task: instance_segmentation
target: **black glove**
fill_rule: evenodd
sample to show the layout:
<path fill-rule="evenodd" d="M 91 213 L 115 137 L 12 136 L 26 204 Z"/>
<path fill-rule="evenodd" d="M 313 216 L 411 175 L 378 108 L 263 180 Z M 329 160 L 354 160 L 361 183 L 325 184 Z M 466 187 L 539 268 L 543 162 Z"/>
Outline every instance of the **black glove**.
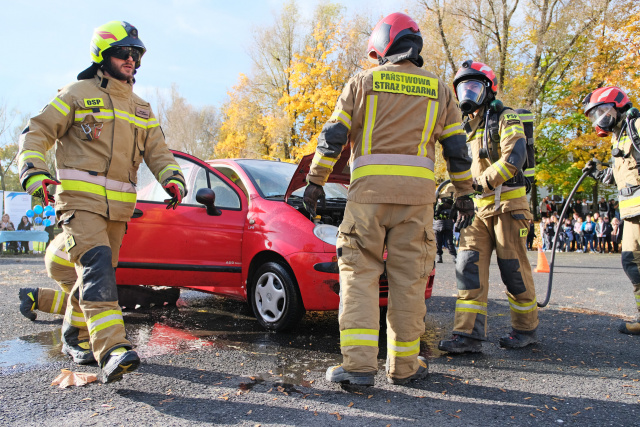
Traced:
<path fill-rule="evenodd" d="M 303 200 L 303 204 L 305 208 L 309 213 L 312 219 L 315 218 L 316 214 L 317 203 L 318 199 L 322 199 L 324 203 L 325 193 L 323 187 L 319 185 L 310 182 L 306 188 L 304 193 Z"/>
<path fill-rule="evenodd" d="M 455 201 L 453 208 L 451 212 L 450 218 L 455 221 L 454 230 L 459 231 L 468 226 L 472 223 L 475 213 L 475 207 L 472 198 L 468 195 L 458 197 Z"/>
<path fill-rule="evenodd" d="M 590 159 L 582 170 L 582 174 L 586 173 L 590 176 L 595 178 L 594 173 L 597 172 L 597 160 L 595 159 Z"/>
<path fill-rule="evenodd" d="M 615 184 L 615 180 L 613 174 L 613 169 L 611 168 L 605 168 L 601 170 L 596 170 L 591 176 L 595 179 L 603 183 L 604 184 Z"/>

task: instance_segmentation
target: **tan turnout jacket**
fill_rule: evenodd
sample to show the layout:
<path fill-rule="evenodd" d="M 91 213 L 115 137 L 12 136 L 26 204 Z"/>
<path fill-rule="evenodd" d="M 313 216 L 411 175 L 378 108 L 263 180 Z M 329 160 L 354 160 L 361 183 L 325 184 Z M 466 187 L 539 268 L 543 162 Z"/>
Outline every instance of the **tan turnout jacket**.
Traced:
<path fill-rule="evenodd" d="M 472 175 L 485 191 L 474 199 L 478 215 L 484 217 L 522 209 L 529 209 L 526 197 L 526 189 L 524 185 L 508 186 L 502 184 L 513 177 L 520 169 L 526 157 L 526 141 L 521 120 L 513 110 L 506 108 L 500 114 L 499 123 L 500 142 L 498 148 L 497 159 L 494 163 L 488 158 L 480 158 L 480 150 L 483 146 L 483 135 L 485 131 L 485 119 L 486 109 L 482 108 L 474 118 L 466 124 L 467 140 L 470 147 L 473 162 L 471 167 Z M 491 143 L 488 138 L 487 143 L 490 147 Z M 499 202 L 497 210 L 495 201 Z"/>
<path fill-rule="evenodd" d="M 440 141 L 450 177 L 456 187 L 456 196 L 472 193 L 471 165 L 460 120 L 461 115 L 450 89 L 433 74 L 406 60 L 395 64 L 390 63 L 363 71 L 350 79 L 338 100 L 333 114 L 320 135 L 316 153 L 306 180 L 319 185 L 324 185 L 340 155 L 343 145 L 351 143 L 351 183 L 348 193 L 348 199 L 359 203 L 387 203 L 411 205 L 435 203 L 435 183 L 434 176 L 435 142 Z"/>
<path fill-rule="evenodd" d="M 612 141 L 612 148 L 622 149 L 623 157 L 613 157 L 613 172 L 619 194 L 619 204 L 620 214 L 622 219 L 629 219 L 640 215 L 640 175 L 638 169 L 638 163 L 632 154 L 635 150 L 632 146 L 632 142 L 628 132 L 625 132 L 618 141 L 618 132 L 613 132 Z M 633 124 L 640 135 L 640 120 L 636 119 Z"/>
<path fill-rule="evenodd" d="M 92 79 L 75 82 L 61 89 L 56 97 L 38 114 L 30 119 L 20 138 L 19 165 L 23 187 L 29 177 L 39 173 L 50 174 L 45 159 L 45 152 L 55 146 L 57 178 L 62 184 L 56 187 L 56 211 L 81 210 L 93 212 L 115 221 L 129 221 L 135 207 L 137 171 L 143 159 L 159 182 L 163 183 L 171 177 L 184 183 L 183 175 L 173 156 L 166 146 L 163 134 L 149 104 L 133 93 L 133 85 L 105 77 L 99 70 L 97 75 Z"/>

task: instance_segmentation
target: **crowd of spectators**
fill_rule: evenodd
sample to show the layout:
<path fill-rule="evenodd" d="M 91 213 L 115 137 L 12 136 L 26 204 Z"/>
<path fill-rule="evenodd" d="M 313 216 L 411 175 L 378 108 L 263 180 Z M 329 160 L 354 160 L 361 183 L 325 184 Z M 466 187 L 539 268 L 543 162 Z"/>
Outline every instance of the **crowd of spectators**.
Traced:
<path fill-rule="evenodd" d="M 566 219 L 560 225 L 559 220 L 560 213 L 564 206 L 556 206 L 555 202 L 546 197 L 540 203 L 541 220 L 539 226 L 539 234 L 541 238 L 543 250 L 551 251 L 554 237 L 558 233 L 556 251 L 584 253 L 618 253 L 622 239 L 623 225 L 619 215 L 618 202 L 612 198 L 608 203 L 604 198 L 590 207 L 586 200 L 577 199 L 570 205 L 566 215 Z M 530 228 L 526 246 L 532 251 L 535 228 L 530 220 Z"/>

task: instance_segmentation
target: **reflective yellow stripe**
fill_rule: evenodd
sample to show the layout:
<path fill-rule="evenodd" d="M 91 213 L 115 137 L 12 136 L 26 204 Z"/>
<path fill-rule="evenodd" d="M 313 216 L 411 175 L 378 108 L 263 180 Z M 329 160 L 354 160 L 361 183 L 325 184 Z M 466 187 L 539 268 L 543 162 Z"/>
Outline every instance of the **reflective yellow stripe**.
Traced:
<path fill-rule="evenodd" d="M 640 295 L 636 295 L 635 297 L 636 301 L 636 303 L 639 307 L 640 305 Z"/>
<path fill-rule="evenodd" d="M 87 326 L 83 313 L 76 312 L 68 309 L 66 313 L 66 321 L 72 325 L 79 328 L 86 328 Z"/>
<path fill-rule="evenodd" d="M 144 129 L 155 127 L 159 125 L 159 124 L 155 118 L 148 119 L 144 119 L 131 114 L 125 111 L 117 109 L 113 109 L 115 117 L 126 121 Z"/>
<path fill-rule="evenodd" d="M 60 98 L 56 97 L 49 103 L 66 117 L 70 111 L 70 107 L 63 101 Z"/>
<path fill-rule="evenodd" d="M 640 204 L 640 195 L 626 199 L 622 200 L 619 201 L 619 208 L 628 208 L 636 206 Z"/>
<path fill-rule="evenodd" d="M 429 100 L 427 106 L 425 121 L 421 137 L 421 140 L 418 151 L 418 156 L 426 157 L 428 154 L 427 146 L 433 132 L 435 125 L 437 114 L 438 105 L 439 105 L 437 101 Z"/>
<path fill-rule="evenodd" d="M 533 122 L 533 114 L 518 114 L 520 118 L 520 119 L 523 123 L 528 122 Z"/>
<path fill-rule="evenodd" d="M 24 163 L 26 159 L 31 158 L 37 158 L 45 162 L 44 154 L 40 152 L 28 150 L 26 150 L 21 153 L 20 160 L 20 162 Z"/>
<path fill-rule="evenodd" d="M 55 291 L 55 293 L 53 301 L 50 312 L 56 314 L 60 314 L 62 309 L 62 305 L 65 297 L 66 297 L 66 293 L 61 291 Z"/>
<path fill-rule="evenodd" d="M 405 342 L 388 339 L 387 352 L 388 354 L 393 355 L 397 357 L 404 357 L 414 355 L 419 353 L 420 347 L 420 343 L 419 339 L 409 342 Z"/>
<path fill-rule="evenodd" d="M 533 168 L 529 168 L 524 171 L 524 176 L 527 177 L 534 177 L 535 173 L 535 169 Z"/>
<path fill-rule="evenodd" d="M 509 170 L 508 168 L 502 159 L 501 159 L 491 165 L 505 180 L 507 180 L 514 176 L 513 175 Z"/>
<path fill-rule="evenodd" d="M 501 192 L 500 197 L 501 201 L 508 200 L 518 198 L 526 195 L 526 187 L 521 187 L 514 190 Z M 477 207 L 484 207 L 495 203 L 495 197 L 493 194 L 482 198 L 474 198 L 474 202 Z"/>
<path fill-rule="evenodd" d="M 456 305 L 455 312 L 465 312 L 481 314 L 487 316 L 487 303 L 477 301 L 467 300 L 457 300 Z"/>
<path fill-rule="evenodd" d="M 377 108 L 377 95 L 368 95 L 366 100 L 365 121 L 363 130 L 362 151 L 362 155 L 371 154 L 371 148 L 372 134 L 375 123 L 376 114 Z"/>
<path fill-rule="evenodd" d="M 351 128 L 351 116 L 344 111 L 342 110 L 335 110 L 330 118 L 330 120 L 338 120 L 344 124 L 350 131 Z"/>
<path fill-rule="evenodd" d="M 521 125 L 514 125 L 504 129 L 501 134 L 501 139 L 503 139 L 511 136 L 517 134 L 515 133 L 520 133 L 524 134 L 524 131 Z"/>
<path fill-rule="evenodd" d="M 468 171 L 460 172 L 449 172 L 450 179 L 453 181 L 462 181 L 468 179 L 472 177 L 471 170 L 466 170 Z"/>
<path fill-rule="evenodd" d="M 511 310 L 512 310 L 519 313 L 526 313 L 534 311 L 537 309 L 537 302 L 535 301 L 528 303 L 520 303 L 515 301 L 515 300 L 508 296 L 508 302 L 509 300 Z"/>
<path fill-rule="evenodd" d="M 464 132 L 460 123 L 455 123 L 448 126 L 443 129 L 443 133 L 440 137 L 440 140 L 443 140 L 451 136 L 458 134 L 464 134 Z"/>
<path fill-rule="evenodd" d="M 124 328 L 124 322 L 122 316 L 122 312 L 119 310 L 108 310 L 91 317 L 87 323 L 91 336 L 98 332 L 109 327 L 117 325 L 122 325 Z"/>
<path fill-rule="evenodd" d="M 53 262 L 57 264 L 65 266 L 74 268 L 75 264 L 56 255 L 52 253 L 48 252 L 47 253 L 47 258 L 51 260 Z"/>
<path fill-rule="evenodd" d="M 63 190 L 70 191 L 79 191 L 102 196 L 106 196 L 108 200 L 118 201 L 130 203 L 135 203 L 137 199 L 135 193 L 122 192 L 113 190 L 108 190 L 104 187 L 100 185 L 81 181 L 69 180 L 61 180 Z"/>
<path fill-rule="evenodd" d="M 163 174 L 168 171 L 170 170 L 174 170 L 180 172 L 182 175 L 182 172 L 179 166 L 174 164 L 170 164 L 161 171 L 158 175 L 158 181 L 160 181 Z"/>
<path fill-rule="evenodd" d="M 351 182 L 352 182 L 359 178 L 366 176 L 378 175 L 381 176 L 402 176 L 422 178 L 434 181 L 434 172 L 424 167 L 412 166 L 390 165 L 366 165 L 358 168 L 354 170 L 351 176 Z"/>
<path fill-rule="evenodd" d="M 477 138 L 481 138 L 483 133 L 484 133 L 484 128 L 478 128 L 468 139 L 468 141 L 471 141 Z M 479 136 L 476 136 L 477 135 Z"/>
<path fill-rule="evenodd" d="M 316 152 L 312 161 L 312 165 L 315 165 L 320 166 L 326 168 L 332 169 L 338 159 L 324 156 L 323 157 L 320 153 Z"/>
<path fill-rule="evenodd" d="M 378 347 L 378 341 L 379 331 L 374 329 L 346 329 L 340 332 L 340 343 L 341 347 L 350 346 L 369 346 Z"/>

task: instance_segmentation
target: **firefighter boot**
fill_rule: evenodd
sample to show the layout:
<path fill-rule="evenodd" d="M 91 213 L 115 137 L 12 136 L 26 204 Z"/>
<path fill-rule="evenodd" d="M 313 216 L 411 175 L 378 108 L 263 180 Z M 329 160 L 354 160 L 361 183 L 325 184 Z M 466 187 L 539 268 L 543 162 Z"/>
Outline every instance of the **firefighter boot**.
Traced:
<path fill-rule="evenodd" d="M 75 363 L 82 365 L 94 363 L 96 361 L 93 354 L 91 350 L 89 341 L 82 341 L 75 345 L 71 344 L 63 343 L 62 349 L 62 353 L 68 355 L 72 358 Z"/>
<path fill-rule="evenodd" d="M 628 322 L 624 322 L 624 321 L 620 323 L 618 328 L 619 332 L 627 334 L 636 335 L 640 335 L 640 319 L 635 320 L 637 321 Z"/>
<path fill-rule="evenodd" d="M 403 385 L 416 380 L 421 380 L 427 377 L 429 372 L 427 359 L 421 356 L 418 356 L 418 360 L 419 366 L 417 371 L 412 375 L 406 378 L 394 378 L 387 375 L 387 380 L 390 384 L 399 385 Z M 387 373 L 388 371 L 388 358 L 387 360 Z"/>
<path fill-rule="evenodd" d="M 101 379 L 103 383 L 108 383 L 121 380 L 124 374 L 132 372 L 140 366 L 140 359 L 135 351 L 126 349 L 125 347 L 119 347 L 112 351 L 103 362 L 101 368 Z"/>
<path fill-rule="evenodd" d="M 20 288 L 19 291 L 20 306 L 20 310 L 21 314 L 27 318 L 32 321 L 36 321 L 37 314 L 33 311 L 39 307 L 37 307 L 38 295 L 38 288 Z"/>
<path fill-rule="evenodd" d="M 436 262 L 439 263 L 443 263 L 443 260 L 442 255 L 437 255 Z"/>
<path fill-rule="evenodd" d="M 507 335 L 499 339 L 499 345 L 504 348 L 521 348 L 526 346 L 532 344 L 539 342 L 535 328 L 533 331 L 520 331 L 513 329 L 508 335 Z"/>
<path fill-rule="evenodd" d="M 438 345 L 438 350 L 445 351 L 451 353 L 455 353 L 459 354 L 466 353 L 477 353 L 481 352 L 482 348 L 482 341 L 480 340 L 455 334 L 454 334 L 450 340 L 441 340 Z"/>
<path fill-rule="evenodd" d="M 345 384 L 368 386 L 373 386 L 376 372 L 351 372 L 344 370 L 341 364 L 336 366 L 329 367 L 326 372 L 326 381 L 335 382 Z"/>

